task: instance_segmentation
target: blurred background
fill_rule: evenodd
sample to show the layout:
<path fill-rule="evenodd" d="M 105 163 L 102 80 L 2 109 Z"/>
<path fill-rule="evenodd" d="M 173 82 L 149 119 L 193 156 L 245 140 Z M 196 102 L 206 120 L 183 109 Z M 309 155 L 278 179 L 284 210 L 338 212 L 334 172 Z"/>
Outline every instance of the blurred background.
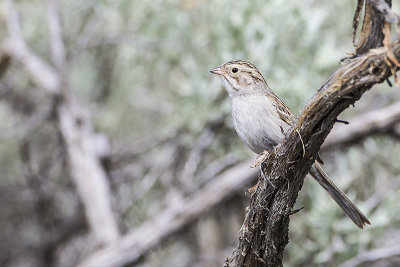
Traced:
<path fill-rule="evenodd" d="M 127 262 L 128 266 L 221 266 L 237 245 L 239 233 L 249 199 L 246 189 L 256 182 L 255 170 L 248 167 L 255 156 L 238 138 L 232 126 L 229 100 L 218 79 L 208 71 L 231 59 L 245 59 L 257 66 L 271 87 L 296 114 L 339 65 L 339 61 L 353 51 L 352 38 L 352 21 L 357 1 L 269 0 L 230 1 L 182 0 L 82 1 L 71 0 L 60 3 L 67 68 L 64 77 L 68 83 L 70 92 L 88 112 L 94 131 L 106 148 L 100 158 L 102 169 L 106 175 L 112 213 L 122 237 L 167 210 L 186 202 L 224 174 L 243 164 L 242 172 L 251 174 L 245 183 L 212 206 L 192 218 L 180 228 L 148 247 L 138 260 Z M 23 63 L 11 60 L 0 79 L 0 266 L 75 266 L 106 245 L 97 245 L 85 216 L 85 206 L 72 178 L 66 145 L 54 112 L 56 102 L 34 83 L 24 69 Z M 400 125 L 396 121 L 382 131 L 374 131 L 360 141 L 326 147 L 322 153 L 327 173 L 370 219 L 372 225 L 363 230 L 358 229 L 321 187 L 314 180 L 307 178 L 295 206 L 304 209 L 290 217 L 290 242 L 285 252 L 286 266 L 396 266 L 400 265 Z M 25 40 L 32 51 L 51 66 L 48 1 L 22 0 L 16 3 Z M 385 83 L 377 85 L 340 117 L 347 121 L 357 120 L 358 116 L 390 106 L 400 101 L 400 90 Z M 3 42 L 9 33 L 7 22 L 8 10 L 2 1 L 0 5 L 0 34 Z M 394 11 L 399 11 L 399 3 L 394 3 Z"/>

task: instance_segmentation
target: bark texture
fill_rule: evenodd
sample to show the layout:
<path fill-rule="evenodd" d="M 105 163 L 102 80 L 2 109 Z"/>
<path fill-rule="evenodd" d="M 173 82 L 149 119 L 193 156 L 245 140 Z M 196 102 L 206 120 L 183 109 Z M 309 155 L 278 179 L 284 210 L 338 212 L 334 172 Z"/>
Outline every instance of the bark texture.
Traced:
<path fill-rule="evenodd" d="M 373 85 L 384 81 L 397 71 L 396 58 L 400 58 L 400 42 L 390 43 L 384 42 L 383 28 L 387 23 L 372 23 L 376 21 L 386 21 L 386 15 L 378 10 L 382 10 L 381 5 L 390 9 L 385 1 L 366 1 L 365 19 L 361 37 L 364 43 L 356 47 L 356 55 L 364 54 L 345 61 L 345 65 L 339 68 L 321 87 L 307 104 L 304 109 L 282 141 L 262 164 L 262 171 L 259 185 L 252 198 L 239 240 L 239 244 L 230 261 L 226 261 L 226 266 L 282 266 L 283 254 L 285 248 L 289 241 L 288 235 L 290 215 L 294 213 L 292 209 L 302 185 L 305 177 L 314 161 L 321 146 L 334 124 L 338 115 L 361 97 L 363 93 L 370 89 Z M 367 51 L 371 48 L 380 47 L 383 42 L 386 46 Z"/>

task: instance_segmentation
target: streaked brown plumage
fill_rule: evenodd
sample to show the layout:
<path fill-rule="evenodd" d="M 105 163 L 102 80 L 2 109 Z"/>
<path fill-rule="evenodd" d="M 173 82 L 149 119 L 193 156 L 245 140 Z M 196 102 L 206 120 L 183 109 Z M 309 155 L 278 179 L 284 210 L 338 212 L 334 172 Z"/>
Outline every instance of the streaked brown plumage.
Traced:
<path fill-rule="evenodd" d="M 283 132 L 289 128 L 294 118 L 290 110 L 273 92 L 268 86 L 264 78 L 254 65 L 244 60 L 234 60 L 225 63 L 219 67 L 210 71 L 213 73 L 219 75 L 224 86 L 228 93 L 231 102 L 234 127 L 239 136 L 246 145 L 253 151 L 258 154 L 271 150 L 283 139 Z M 358 227 L 362 228 L 367 224 L 371 224 L 368 220 L 362 213 L 330 179 L 317 161 L 311 166 L 310 173 L 331 196 Z"/>

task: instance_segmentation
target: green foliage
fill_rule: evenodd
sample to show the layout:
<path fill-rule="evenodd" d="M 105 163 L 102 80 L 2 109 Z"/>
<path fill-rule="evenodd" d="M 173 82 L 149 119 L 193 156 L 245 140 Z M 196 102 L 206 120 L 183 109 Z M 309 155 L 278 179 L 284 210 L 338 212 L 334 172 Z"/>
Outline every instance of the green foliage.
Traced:
<path fill-rule="evenodd" d="M 120 225 L 125 229 L 131 229 L 160 211 L 169 203 L 170 191 L 186 186 L 182 176 L 185 161 L 209 122 L 222 116 L 225 123 L 223 129 L 215 132 L 206 148 L 193 179 L 185 194 L 205 182 L 195 176 L 212 163 L 229 153 L 237 160 L 254 157 L 236 136 L 231 124 L 229 102 L 217 78 L 210 74 L 209 70 L 231 59 L 245 59 L 255 64 L 264 75 L 271 88 L 298 114 L 306 102 L 336 68 L 341 58 L 353 51 L 351 30 L 355 1 L 298 1 L 271 0 L 229 1 L 181 0 L 83 1 L 72 0 L 61 3 L 69 68 L 68 79 L 71 87 L 91 111 L 96 130 L 106 133 L 110 137 L 114 152 L 126 149 L 137 154 L 129 168 L 115 171 L 110 177 L 115 200 L 114 207 L 120 214 Z M 367 250 L 391 245 L 395 242 L 391 236 L 399 236 L 400 218 L 397 211 L 400 199 L 399 184 L 391 189 L 391 184 L 400 174 L 399 143 L 386 137 L 369 139 L 345 151 L 334 151 L 324 156 L 327 171 L 370 218 L 373 225 L 362 231 L 355 227 L 323 190 L 313 181 L 307 180 L 300 196 L 297 206 L 305 206 L 304 210 L 292 216 L 290 232 L 290 243 L 286 252 L 286 266 L 337 265 Z M 194 261 L 204 261 L 197 251 L 207 251 L 196 236 L 208 229 L 204 225 L 225 224 L 224 218 L 218 217 L 219 210 L 210 215 L 214 222 L 199 222 L 200 226 L 182 238 L 178 236 L 164 247 L 152 253 L 146 266 L 160 266 L 171 261 L 171 266 L 178 266 L 174 258 L 179 258 L 183 266 L 189 266 Z M 45 1 L 18 1 L 25 36 L 30 47 L 43 58 L 49 59 L 49 36 Z M 7 190 L 16 184 L 28 182 L 20 170 L 21 164 L 19 150 L 20 134 L 1 140 L 0 148 L 1 189 Z M 382 84 L 364 96 L 355 109 L 347 110 L 344 117 L 385 106 L 400 99 L 400 91 Z M 234 247 L 242 218 L 230 218 L 229 234 L 225 233 L 213 246 L 221 252 L 216 262 L 222 262 L 231 252 L 228 248 Z M 51 177 L 62 207 L 68 210 L 68 201 L 74 201 L 64 169 L 61 163 Z M 26 122 L 27 118 L 12 114 L 13 106 L 5 99 L 0 104 L 0 125 L 2 133 L 17 122 Z M 40 131 L 28 136 L 32 142 L 42 144 L 57 135 L 50 120 Z M 23 92 L 34 90 L 20 72 L 13 70 L 11 74 L 17 89 Z M 168 139 L 167 145 L 140 152 L 147 139 Z M 372 209 L 369 201 L 384 185 L 388 191 Z M 40 236 L 33 230 L 21 233 L 21 240 L 39 240 Z M 35 102 L 39 110 L 51 106 L 38 96 Z M 242 213 L 234 202 L 227 205 L 229 211 Z M 50 145 L 42 147 L 52 151 L 57 149 Z M 11 223 L 15 218 L 10 215 L 6 218 Z M 62 196 L 65 185 L 69 189 Z M 78 206 L 75 200 L 71 206 Z"/>

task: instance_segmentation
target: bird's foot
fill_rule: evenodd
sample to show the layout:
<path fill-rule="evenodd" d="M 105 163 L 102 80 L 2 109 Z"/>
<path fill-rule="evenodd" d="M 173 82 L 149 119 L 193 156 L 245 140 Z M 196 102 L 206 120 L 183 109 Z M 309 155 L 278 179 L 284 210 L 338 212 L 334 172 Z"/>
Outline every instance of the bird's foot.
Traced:
<path fill-rule="evenodd" d="M 255 161 L 254 161 L 250 167 L 253 168 L 254 168 L 260 165 L 266 158 L 269 154 L 270 152 L 267 150 L 264 151 L 257 156 Z"/>
<path fill-rule="evenodd" d="M 259 182 L 257 182 L 257 184 L 248 189 L 247 188 L 247 192 L 251 194 L 252 195 L 255 193 L 259 184 Z"/>

